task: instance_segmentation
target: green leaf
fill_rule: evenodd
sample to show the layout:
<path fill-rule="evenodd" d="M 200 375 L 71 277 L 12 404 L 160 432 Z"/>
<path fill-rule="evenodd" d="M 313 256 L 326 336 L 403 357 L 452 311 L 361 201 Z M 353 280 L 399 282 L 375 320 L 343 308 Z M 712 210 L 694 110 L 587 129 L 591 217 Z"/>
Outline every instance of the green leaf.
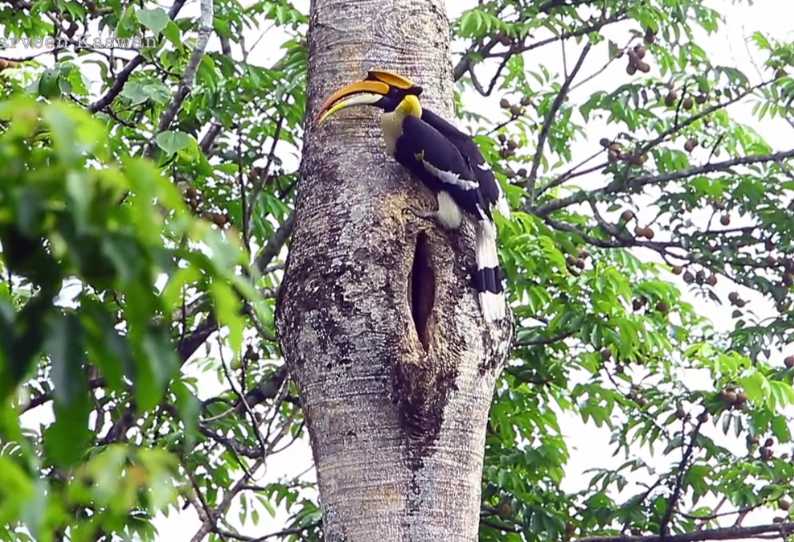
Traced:
<path fill-rule="evenodd" d="M 87 95 L 88 89 L 82 73 L 79 67 L 73 64 L 61 64 L 61 83 L 67 85 L 68 89 L 63 91 L 66 92 L 83 96 Z"/>
<path fill-rule="evenodd" d="M 66 175 L 66 188 L 72 204 L 74 212 L 73 214 L 77 229 L 77 233 L 82 233 L 87 229 L 89 221 L 89 214 L 94 191 L 94 184 L 88 181 L 87 176 L 84 172 L 80 172 L 72 171 Z"/>
<path fill-rule="evenodd" d="M 137 407 L 141 411 L 149 410 L 157 405 L 162 397 L 166 386 L 178 367 L 178 361 L 167 333 L 163 329 L 153 328 L 146 331 L 141 341 L 141 355 L 137 356 L 134 387 Z"/>
<path fill-rule="evenodd" d="M 176 47 L 180 48 L 183 47 L 181 30 L 177 24 L 169 20 L 162 32 L 165 37 Z"/>
<path fill-rule="evenodd" d="M 792 437 L 788 421 L 785 416 L 777 415 L 772 418 L 771 424 L 772 430 L 776 438 L 782 443 L 790 442 Z"/>
<path fill-rule="evenodd" d="M 160 104 L 165 104 L 170 97 L 168 89 L 161 81 L 152 81 L 130 80 L 125 85 L 121 93 L 122 96 L 130 101 L 132 105 L 137 105 L 150 100 Z"/>
<path fill-rule="evenodd" d="M 53 69 L 46 69 L 41 75 L 38 82 L 38 91 L 41 96 L 51 99 L 59 97 L 61 95 L 61 91 L 59 83 L 59 73 Z"/>
<path fill-rule="evenodd" d="M 115 33 L 118 38 L 129 38 L 135 35 L 137 27 L 135 12 L 132 6 L 127 6 L 118 20 Z"/>
<path fill-rule="evenodd" d="M 476 10 L 472 10 L 465 13 L 460 20 L 460 34 L 463 36 L 470 36 L 475 35 L 480 25 L 480 12 Z"/>
<path fill-rule="evenodd" d="M 31 478 L 22 468 L 9 457 L 0 456 L 0 525 L 9 525 L 17 522 L 34 495 L 34 488 Z"/>
<path fill-rule="evenodd" d="M 103 159 L 106 155 L 107 130 L 103 124 L 90 116 L 84 111 L 70 104 L 58 102 L 47 105 L 43 112 L 43 116 L 52 133 L 54 147 L 60 158 L 69 165 L 78 164 L 84 161 L 87 153 L 93 152 Z"/>
<path fill-rule="evenodd" d="M 49 322 L 46 349 L 52 363 L 52 373 L 55 421 L 45 432 L 45 449 L 49 458 L 60 466 L 71 466 L 80 459 L 89 443 L 92 435 L 88 427 L 88 420 L 91 404 L 84 363 L 82 330 L 77 316 L 73 314 L 55 316 Z"/>
<path fill-rule="evenodd" d="M 158 146 L 169 155 L 177 152 L 188 147 L 191 142 L 191 137 L 184 132 L 168 130 L 158 133 L 155 140 Z"/>
<path fill-rule="evenodd" d="M 613 40 L 608 40 L 608 57 L 610 60 L 618 58 L 621 54 L 621 50 L 617 44 Z"/>
<path fill-rule="evenodd" d="M 215 281 L 211 286 L 210 290 L 213 296 L 215 307 L 215 311 L 219 322 L 228 327 L 229 331 L 229 339 L 231 348 L 236 352 L 240 351 L 242 344 L 245 321 L 241 314 L 241 304 L 238 297 L 230 286 L 222 282 Z"/>
<path fill-rule="evenodd" d="M 747 376 L 740 379 L 740 383 L 749 399 L 754 402 L 759 403 L 765 402 L 769 396 L 770 392 L 770 388 L 768 380 L 758 371 L 755 371 Z"/>
<path fill-rule="evenodd" d="M 155 34 L 161 33 L 166 27 L 170 21 L 170 19 L 165 9 L 159 8 L 147 9 L 139 9 L 136 13 L 137 17 L 141 24 L 150 29 Z"/>
<path fill-rule="evenodd" d="M 100 304 L 90 299 L 81 298 L 80 303 L 84 310 L 82 322 L 85 331 L 87 348 L 93 362 L 98 366 L 111 389 L 119 392 L 125 389 L 123 377 L 132 378 L 134 364 L 132 351 L 125 337 L 122 337 L 114 327 L 112 318 Z"/>
<path fill-rule="evenodd" d="M 155 511 L 161 510 L 169 504 L 174 502 L 178 494 L 174 479 L 177 468 L 178 462 L 173 455 L 164 450 L 143 448 L 137 451 L 136 458 L 141 467 L 148 473 L 150 502 L 151 509 Z"/>
<path fill-rule="evenodd" d="M 176 404 L 184 429 L 184 435 L 185 440 L 184 445 L 187 450 L 191 449 L 198 433 L 198 422 L 200 411 L 200 402 L 183 381 L 175 380 L 172 385 L 172 390 L 176 398 Z"/>
<path fill-rule="evenodd" d="M 54 386 L 54 396 L 55 404 L 65 406 L 70 404 L 84 395 L 87 389 L 83 365 L 82 338 L 82 330 L 78 319 L 73 315 L 66 315 L 54 318 L 49 325 L 49 331 L 46 346 L 52 365 L 52 378 Z"/>

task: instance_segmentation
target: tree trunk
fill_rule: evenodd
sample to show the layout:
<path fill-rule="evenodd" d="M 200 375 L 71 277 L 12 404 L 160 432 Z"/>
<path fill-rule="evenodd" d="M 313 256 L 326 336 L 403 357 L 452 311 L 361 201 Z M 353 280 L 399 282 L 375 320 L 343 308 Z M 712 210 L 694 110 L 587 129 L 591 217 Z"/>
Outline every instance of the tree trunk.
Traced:
<path fill-rule="evenodd" d="M 474 266 L 474 227 L 468 223 L 462 232 L 445 232 L 438 226 L 403 212 L 408 208 L 435 208 L 435 198 L 385 153 L 379 126 L 380 110 L 359 108 L 343 112 L 319 129 L 307 124 L 294 231 L 278 309 L 278 325 L 287 366 L 299 387 L 317 469 L 327 542 L 475 540 L 478 533 L 482 463 L 486 422 L 495 379 L 507 352 L 510 325 L 487 326 L 481 316 L 468 271 Z M 421 102 L 450 118 L 452 81 L 449 59 L 449 27 L 443 0 L 313 0 L 310 12 L 308 118 L 313 118 L 323 98 L 342 85 L 364 77 L 369 68 L 380 67 L 407 75 L 425 87 Z"/>

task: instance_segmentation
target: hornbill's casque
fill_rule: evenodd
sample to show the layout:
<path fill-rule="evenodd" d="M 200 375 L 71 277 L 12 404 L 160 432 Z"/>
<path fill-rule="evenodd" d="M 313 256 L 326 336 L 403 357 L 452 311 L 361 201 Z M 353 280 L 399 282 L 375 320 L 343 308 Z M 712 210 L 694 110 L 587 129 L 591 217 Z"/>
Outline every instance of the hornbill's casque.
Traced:
<path fill-rule="evenodd" d="M 478 293 L 482 313 L 487 321 L 494 321 L 505 317 L 505 302 L 496 244 L 496 231 L 491 211 L 495 207 L 505 216 L 509 215 L 509 208 L 500 187 L 471 137 L 420 104 L 418 97 L 423 89 L 403 76 L 384 70 L 371 70 L 365 80 L 352 83 L 333 93 L 320 108 L 316 121 L 319 125 L 338 111 L 353 106 L 369 105 L 383 109 L 382 128 L 387 152 L 410 171 L 437 195 L 438 211 L 429 215 L 416 213 L 423 217 L 432 216 L 445 228 L 456 229 L 460 227 L 465 213 L 476 221 L 477 229 L 476 255 L 477 269 L 473 275 L 473 285 Z"/>

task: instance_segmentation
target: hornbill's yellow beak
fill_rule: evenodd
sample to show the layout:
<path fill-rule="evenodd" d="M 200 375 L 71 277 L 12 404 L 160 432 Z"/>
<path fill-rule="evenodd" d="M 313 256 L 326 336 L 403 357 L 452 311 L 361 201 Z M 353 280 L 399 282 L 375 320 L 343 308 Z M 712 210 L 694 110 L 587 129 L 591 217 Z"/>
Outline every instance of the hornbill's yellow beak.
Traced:
<path fill-rule="evenodd" d="M 409 79 L 393 72 L 378 69 L 374 69 L 369 71 L 366 79 L 352 83 L 338 90 L 326 99 L 314 121 L 319 125 L 332 115 L 341 110 L 355 105 L 373 105 L 377 104 L 394 89 L 417 95 L 421 94 L 422 88 Z"/>
<path fill-rule="evenodd" d="M 389 85 L 379 81 L 362 80 L 345 86 L 335 92 L 325 100 L 316 118 L 315 122 L 319 125 L 332 115 L 341 110 L 352 106 L 361 105 L 372 105 L 376 103 L 389 92 Z"/>

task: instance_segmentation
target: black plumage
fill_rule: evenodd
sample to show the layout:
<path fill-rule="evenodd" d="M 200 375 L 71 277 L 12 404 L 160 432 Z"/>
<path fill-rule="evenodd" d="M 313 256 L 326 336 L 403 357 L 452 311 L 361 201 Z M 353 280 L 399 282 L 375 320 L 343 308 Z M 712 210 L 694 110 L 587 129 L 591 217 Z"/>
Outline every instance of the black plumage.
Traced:
<path fill-rule="evenodd" d="M 423 107 L 421 119 L 437 130 L 451 142 L 458 150 L 466 161 L 468 166 L 479 183 L 479 189 L 484 206 L 484 210 L 490 215 L 491 208 L 496 205 L 502 196 L 501 191 L 493 173 L 488 166 L 477 145 L 472 138 L 435 113 Z"/>
<path fill-rule="evenodd" d="M 473 139 L 430 110 L 423 108 L 421 117 L 406 116 L 402 122 L 402 131 L 396 141 L 394 157 L 435 193 L 443 191 L 449 194 L 458 206 L 476 220 L 483 222 L 481 228 L 493 228 L 492 210 L 503 195 L 493 174 Z M 479 292 L 502 293 L 504 276 L 497 262 L 489 261 L 489 265 L 479 265 L 472 273 L 472 286 Z"/>
<path fill-rule="evenodd" d="M 338 90 L 325 101 L 318 115 L 318 123 L 345 107 L 366 105 L 378 107 L 384 111 L 382 124 L 387 150 L 400 163 L 437 195 L 438 209 L 434 216 L 446 229 L 459 228 L 466 214 L 475 221 L 477 228 L 475 252 L 477 267 L 472 273 L 472 285 L 478 293 L 482 311 L 486 320 L 493 321 L 504 317 L 506 311 L 502 285 L 503 277 L 499 264 L 492 210 L 496 207 L 505 215 L 510 212 L 499 186 L 474 140 L 451 123 L 421 105 L 418 98 L 423 89 L 401 75 L 381 70 L 371 70 L 365 80 L 353 83 Z"/>

